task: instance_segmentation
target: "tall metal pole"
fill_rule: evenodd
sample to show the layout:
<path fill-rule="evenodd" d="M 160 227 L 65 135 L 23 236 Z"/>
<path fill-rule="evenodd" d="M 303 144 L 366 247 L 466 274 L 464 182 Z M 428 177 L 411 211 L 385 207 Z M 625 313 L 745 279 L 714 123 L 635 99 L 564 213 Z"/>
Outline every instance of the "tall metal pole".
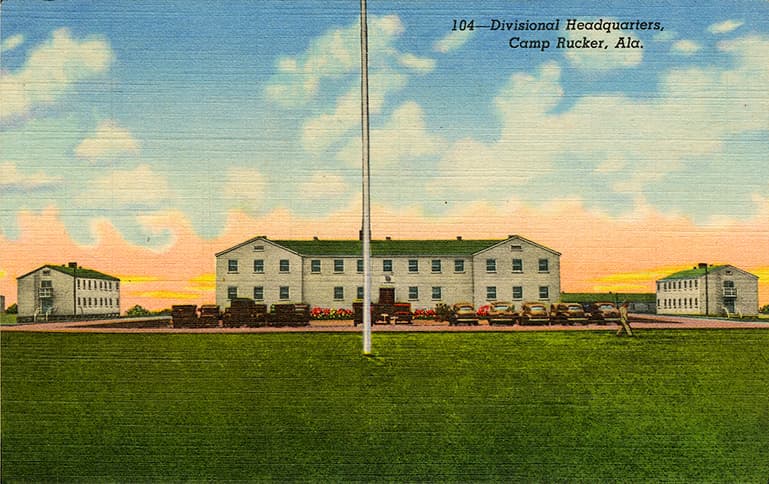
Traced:
<path fill-rule="evenodd" d="M 369 187 L 370 183 L 369 160 L 369 117 L 367 27 L 366 0 L 361 0 L 360 29 L 361 51 L 361 104 L 362 128 L 362 240 L 364 287 L 364 298 L 362 310 L 363 328 L 363 354 L 371 354 L 371 272 L 370 239 L 371 234 L 370 211 L 370 196 Z"/>

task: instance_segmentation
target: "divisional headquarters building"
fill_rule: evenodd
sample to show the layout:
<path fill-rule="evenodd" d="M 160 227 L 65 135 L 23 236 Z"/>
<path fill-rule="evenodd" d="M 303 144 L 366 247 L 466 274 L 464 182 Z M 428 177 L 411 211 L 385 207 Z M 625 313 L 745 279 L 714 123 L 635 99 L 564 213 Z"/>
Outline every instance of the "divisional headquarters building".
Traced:
<path fill-rule="evenodd" d="M 471 302 L 476 307 L 498 300 L 513 301 L 518 308 L 525 301 L 557 302 L 560 297 L 560 253 L 517 235 L 500 240 L 467 240 L 460 238 L 445 240 L 371 240 L 372 299 L 376 302 L 380 288 L 394 289 L 396 301 L 410 302 L 413 309 L 430 309 L 441 303 Z M 229 307 L 231 299 L 245 297 L 261 303 L 298 302 L 325 308 L 352 307 L 352 301 L 363 299 L 363 273 L 362 242 L 358 240 L 273 240 L 260 235 L 216 254 L 216 303 L 223 308 Z"/>

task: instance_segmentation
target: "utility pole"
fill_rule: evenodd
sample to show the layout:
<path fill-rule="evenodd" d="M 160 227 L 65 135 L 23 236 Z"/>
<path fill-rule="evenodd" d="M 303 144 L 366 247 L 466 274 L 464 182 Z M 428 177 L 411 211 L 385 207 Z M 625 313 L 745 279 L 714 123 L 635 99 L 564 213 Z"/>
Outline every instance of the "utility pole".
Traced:
<path fill-rule="evenodd" d="M 370 156 L 369 143 L 369 106 L 368 83 L 368 52 L 366 0 L 361 0 L 360 7 L 361 74 L 361 111 L 362 145 L 362 240 L 364 287 L 364 298 L 362 310 L 363 330 L 363 355 L 371 355 L 371 258 L 370 245 L 371 239 L 370 204 L 370 181 L 369 160 Z"/>

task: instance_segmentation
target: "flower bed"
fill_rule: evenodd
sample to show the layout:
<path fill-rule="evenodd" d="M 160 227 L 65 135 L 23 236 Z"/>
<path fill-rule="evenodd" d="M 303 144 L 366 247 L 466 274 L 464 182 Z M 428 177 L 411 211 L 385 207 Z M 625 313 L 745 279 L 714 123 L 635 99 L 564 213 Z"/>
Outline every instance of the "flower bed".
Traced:
<path fill-rule="evenodd" d="M 347 320 L 353 318 L 353 312 L 351 309 L 341 308 L 335 309 L 327 308 L 313 307 L 310 312 L 310 318 L 313 320 Z"/>

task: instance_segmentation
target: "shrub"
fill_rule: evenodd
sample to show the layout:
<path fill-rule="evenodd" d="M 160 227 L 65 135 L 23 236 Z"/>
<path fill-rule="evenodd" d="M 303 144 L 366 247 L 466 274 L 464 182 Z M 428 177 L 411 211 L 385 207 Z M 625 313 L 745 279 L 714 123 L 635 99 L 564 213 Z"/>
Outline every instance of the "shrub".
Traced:
<path fill-rule="evenodd" d="M 152 315 L 150 311 L 139 305 L 136 305 L 126 311 L 126 316 L 131 317 L 147 316 Z"/>
<path fill-rule="evenodd" d="M 766 306 L 761 307 L 759 311 L 760 313 L 769 314 L 769 304 L 765 305 Z"/>
<path fill-rule="evenodd" d="M 18 314 L 18 307 L 16 303 L 14 303 L 7 308 L 6 311 L 7 314 Z"/>
<path fill-rule="evenodd" d="M 453 312 L 452 307 L 444 303 L 438 303 L 435 308 L 435 314 L 439 321 L 448 321 L 450 316 Z"/>

